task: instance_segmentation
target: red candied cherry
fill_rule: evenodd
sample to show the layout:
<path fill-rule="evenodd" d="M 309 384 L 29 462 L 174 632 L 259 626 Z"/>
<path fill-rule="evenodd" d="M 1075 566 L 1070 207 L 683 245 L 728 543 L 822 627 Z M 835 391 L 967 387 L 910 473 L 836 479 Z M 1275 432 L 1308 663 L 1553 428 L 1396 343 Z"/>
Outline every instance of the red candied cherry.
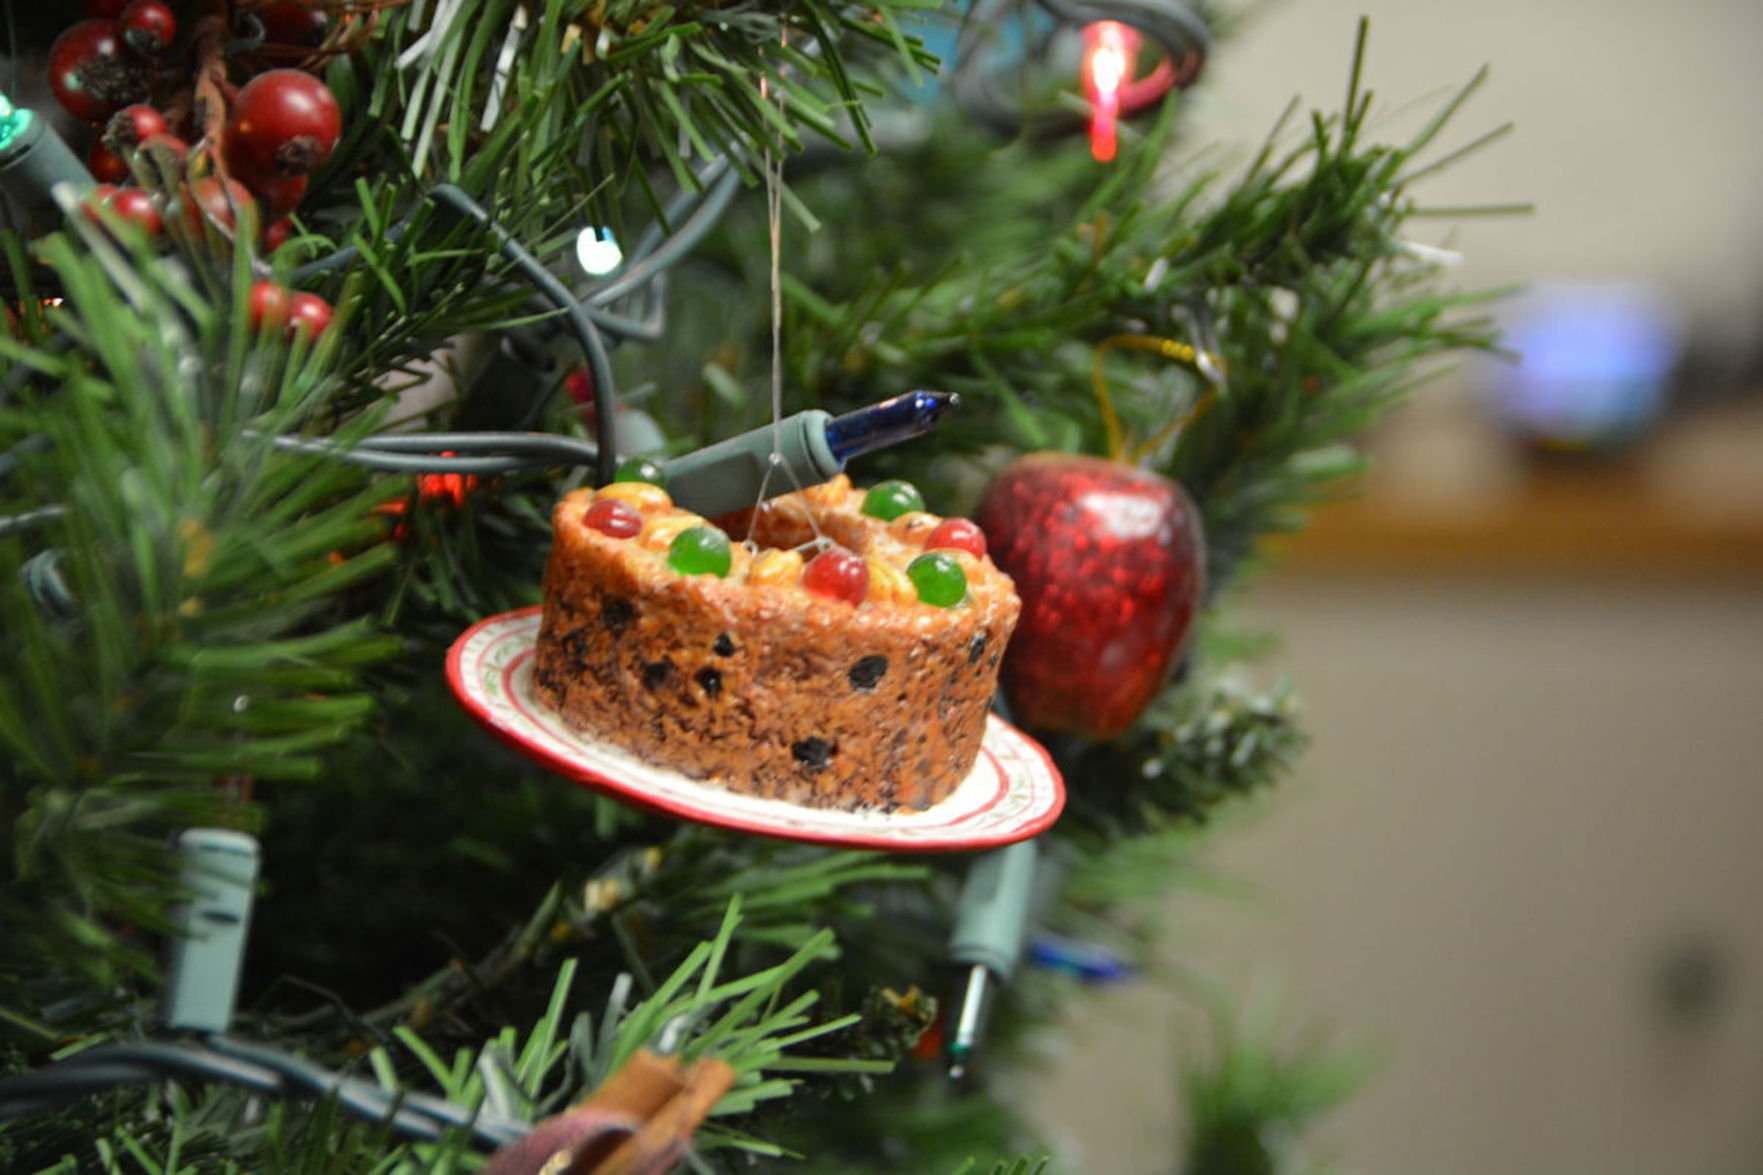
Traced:
<path fill-rule="evenodd" d="M 264 229 L 262 241 L 264 253 L 273 253 L 289 240 L 294 235 L 294 226 L 291 218 L 284 216 L 270 222 Z"/>
<path fill-rule="evenodd" d="M 240 170 L 267 176 L 304 176 L 323 164 L 330 156 L 341 135 L 340 109 L 330 89 L 321 80 L 296 69 L 276 69 L 257 75 L 237 92 L 225 140 L 229 160 Z"/>
<path fill-rule="evenodd" d="M 122 219 L 138 226 L 150 235 L 156 235 L 163 230 L 163 220 L 156 200 L 146 191 L 137 187 L 128 187 L 118 190 L 108 201 L 108 206 Z"/>
<path fill-rule="evenodd" d="M 278 331 L 286 327 L 288 320 L 290 297 L 286 288 L 275 282 L 267 280 L 259 280 L 252 285 L 247 298 L 247 315 L 252 328 L 257 332 Z"/>
<path fill-rule="evenodd" d="M 925 541 L 925 549 L 952 549 L 965 551 L 977 557 L 984 557 L 988 551 L 984 531 L 970 520 L 959 518 L 950 518 L 945 520 L 932 531 Z"/>
<path fill-rule="evenodd" d="M 102 122 L 120 109 L 147 96 L 148 75 L 145 63 L 127 51 L 119 21 L 108 19 L 89 19 L 77 23 L 64 30 L 50 46 L 47 67 L 48 84 L 57 101 L 74 117 L 90 123 Z"/>
<path fill-rule="evenodd" d="M 131 0 L 117 17 L 126 41 L 136 52 L 146 56 L 157 55 L 170 46 L 176 35 L 177 23 L 169 6 L 161 0 Z"/>
<path fill-rule="evenodd" d="M 143 103 L 136 103 L 125 107 L 112 116 L 107 123 L 101 140 L 109 150 L 119 155 L 136 148 L 152 136 L 169 134 L 169 125 L 163 114 L 153 106 Z"/>
<path fill-rule="evenodd" d="M 324 333 L 329 326 L 333 316 L 333 310 L 329 303 L 316 295 L 306 292 L 298 292 L 291 296 L 288 307 L 288 330 L 291 335 L 303 334 L 315 339 Z"/>
<path fill-rule="evenodd" d="M 224 183 L 216 177 L 202 177 L 191 182 L 176 202 L 175 209 L 192 233 L 201 234 L 206 220 L 229 232 L 234 231 L 240 214 L 254 224 L 256 212 L 254 198 L 248 189 L 237 180 L 229 178 Z"/>
<path fill-rule="evenodd" d="M 829 599 L 840 600 L 855 605 L 862 603 L 868 594 L 870 578 L 867 562 L 861 557 L 845 549 L 834 547 L 819 552 L 805 567 L 801 581 L 804 588 L 812 593 Z"/>
<path fill-rule="evenodd" d="M 86 162 L 87 168 L 94 180 L 104 183 L 121 184 L 132 178 L 132 173 L 123 159 L 109 149 L 101 138 L 94 141 L 88 152 Z"/>
<path fill-rule="evenodd" d="M 584 514 L 584 524 L 612 537 L 621 539 L 633 537 L 641 532 L 644 524 L 641 515 L 625 502 L 610 498 L 602 498 L 594 500 Z"/>

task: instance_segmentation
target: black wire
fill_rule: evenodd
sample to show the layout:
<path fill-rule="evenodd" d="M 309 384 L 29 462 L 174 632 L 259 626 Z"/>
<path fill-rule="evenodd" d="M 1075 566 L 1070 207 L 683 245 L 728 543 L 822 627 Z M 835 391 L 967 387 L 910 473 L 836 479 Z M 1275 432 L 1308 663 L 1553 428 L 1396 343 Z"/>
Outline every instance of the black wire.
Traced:
<path fill-rule="evenodd" d="M 149 1041 L 103 1044 L 29 1073 L 0 1078 L 0 1122 L 47 1113 L 72 1100 L 120 1086 L 183 1080 L 229 1084 L 271 1096 L 307 1095 L 331 1099 L 358 1116 L 387 1125 L 408 1136 L 431 1141 L 452 1127 L 467 1130 L 480 1148 L 490 1151 L 524 1137 L 532 1128 L 526 1123 L 476 1111 L 440 1098 L 413 1092 L 395 1092 L 278 1050 L 217 1035 L 205 1043 Z"/>
<path fill-rule="evenodd" d="M 639 261 L 653 253 L 664 241 L 669 226 L 680 222 L 700 202 L 705 199 L 711 187 L 719 181 L 732 165 L 725 155 L 716 159 L 694 176 L 694 184 L 681 188 L 663 211 L 662 217 L 651 224 L 635 247 L 624 254 L 623 261 L 626 265 Z"/>
<path fill-rule="evenodd" d="M 62 1063 L 69 1070 L 108 1066 L 118 1062 L 147 1070 L 155 1078 L 187 1078 L 238 1085 L 262 1093 L 279 1093 L 282 1081 L 275 1073 L 248 1061 L 226 1056 L 200 1046 L 168 1041 L 139 1041 L 104 1045 L 73 1055 Z"/>
<path fill-rule="evenodd" d="M 617 300 L 649 281 L 674 264 L 708 235 L 732 200 L 740 184 L 740 175 L 730 168 L 715 184 L 680 227 L 649 253 L 601 285 L 589 290 L 586 300 L 593 305 L 603 305 Z"/>
<path fill-rule="evenodd" d="M 612 482 L 617 465 L 614 377 L 602 337 L 580 302 L 560 281 L 464 191 L 449 183 L 432 188 L 430 198 L 486 227 L 503 254 L 560 312 L 582 350 L 593 381 L 597 451 L 595 469 L 595 484 L 604 485 Z"/>
<path fill-rule="evenodd" d="M 91 1064 L 83 1066 L 55 1067 L 0 1079 L 0 1122 L 33 1116 L 58 1108 L 67 1102 L 121 1085 L 148 1083 L 158 1079 L 158 1075 L 150 1068 L 138 1065 L 118 1064 L 112 1065 Z"/>
<path fill-rule="evenodd" d="M 524 1136 L 530 1128 L 525 1124 L 475 1111 L 443 1099 L 415 1092 L 392 1093 L 372 1084 L 348 1077 L 281 1051 L 218 1035 L 209 1040 L 211 1049 L 269 1068 L 312 1091 L 332 1096 L 343 1090 L 367 1103 L 376 1099 L 384 1103 L 384 1117 L 395 1111 L 420 1115 L 442 1125 L 466 1128 L 488 1145 L 499 1146 Z"/>
<path fill-rule="evenodd" d="M 485 476 L 498 476 L 526 469 L 541 468 L 553 463 L 538 463 L 520 458 L 502 457 L 422 456 L 379 452 L 332 443 L 321 439 L 278 436 L 273 442 L 278 448 L 329 457 L 384 473 L 452 473 Z"/>
<path fill-rule="evenodd" d="M 405 1096 L 389 1092 L 378 1086 L 354 1079 L 289 1054 L 254 1048 L 242 1042 L 216 1037 L 210 1041 L 218 1055 L 235 1054 L 289 1082 L 305 1093 L 334 1099 L 340 1106 L 361 1117 L 384 1122 L 404 1134 L 424 1140 L 437 1139 L 449 1123 L 442 1123 L 407 1106 Z"/>
<path fill-rule="evenodd" d="M 352 446 L 321 438 L 281 436 L 272 439 L 277 448 L 326 456 L 385 472 L 402 473 L 440 472 L 492 476 L 524 470 L 597 465 L 598 449 L 592 443 L 557 434 L 525 432 L 388 433 L 364 439 Z"/>
<path fill-rule="evenodd" d="M 590 465 L 596 457 L 595 448 L 591 443 L 563 435 L 537 432 L 442 432 L 434 433 L 383 434 L 370 437 L 360 443 L 360 448 L 387 453 L 420 453 L 450 450 L 464 454 L 522 456 L 543 460 L 549 465 Z"/>
<path fill-rule="evenodd" d="M 350 243 L 339 248 L 331 253 L 304 263 L 294 268 L 290 273 L 290 284 L 303 285 L 313 278 L 325 275 L 359 258 L 360 252 L 358 244 Z M 412 212 L 386 230 L 385 241 L 396 245 L 409 230 L 415 213 Z"/>

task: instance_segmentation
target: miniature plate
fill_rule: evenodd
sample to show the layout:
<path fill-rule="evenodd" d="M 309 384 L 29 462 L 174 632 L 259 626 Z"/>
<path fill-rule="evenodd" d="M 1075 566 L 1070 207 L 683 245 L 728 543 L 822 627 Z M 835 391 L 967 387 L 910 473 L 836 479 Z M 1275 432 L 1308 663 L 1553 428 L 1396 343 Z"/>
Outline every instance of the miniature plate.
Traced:
<path fill-rule="evenodd" d="M 1004 845 L 1031 837 L 1052 826 L 1064 806 L 1063 780 L 1040 744 L 991 714 L 981 752 L 972 772 L 949 798 L 922 812 L 833 811 L 747 796 L 649 764 L 566 725 L 558 713 L 538 700 L 533 692 L 534 647 L 541 620 L 541 608 L 532 607 L 487 618 L 460 635 L 449 652 L 447 667 L 450 684 L 464 708 L 503 741 L 556 773 L 615 798 L 674 817 L 757 834 L 836 846 L 909 852 L 968 851 Z"/>

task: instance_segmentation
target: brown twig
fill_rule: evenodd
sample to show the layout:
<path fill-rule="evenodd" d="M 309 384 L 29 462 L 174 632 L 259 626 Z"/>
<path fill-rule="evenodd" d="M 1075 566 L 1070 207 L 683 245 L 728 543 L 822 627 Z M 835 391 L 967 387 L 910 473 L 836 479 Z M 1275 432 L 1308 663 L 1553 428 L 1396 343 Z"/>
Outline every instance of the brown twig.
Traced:
<path fill-rule="evenodd" d="M 214 171 L 224 179 L 228 173 L 222 148 L 232 89 L 227 73 L 226 45 L 231 35 L 231 12 L 228 0 L 202 0 L 200 12 L 194 26 L 194 44 L 197 63 L 194 80 L 194 97 L 191 116 L 195 134 L 191 147 L 192 161 L 206 158 Z"/>

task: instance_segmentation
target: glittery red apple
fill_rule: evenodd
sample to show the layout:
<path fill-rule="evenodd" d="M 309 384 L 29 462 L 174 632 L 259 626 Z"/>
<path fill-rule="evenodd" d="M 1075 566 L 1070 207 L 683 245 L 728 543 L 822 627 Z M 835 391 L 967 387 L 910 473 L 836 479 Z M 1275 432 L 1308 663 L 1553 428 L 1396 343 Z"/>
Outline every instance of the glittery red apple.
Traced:
<path fill-rule="evenodd" d="M 1015 720 L 1031 728 L 1108 739 L 1123 733 L 1163 687 L 1181 652 L 1201 603 L 1204 586 L 1204 542 L 1199 510 L 1182 487 L 1155 473 L 1095 456 L 1042 453 L 1023 457 L 993 480 L 975 517 L 987 536 L 993 560 L 1013 577 L 1023 601 L 1022 616 L 1002 663 L 1001 680 Z"/>

